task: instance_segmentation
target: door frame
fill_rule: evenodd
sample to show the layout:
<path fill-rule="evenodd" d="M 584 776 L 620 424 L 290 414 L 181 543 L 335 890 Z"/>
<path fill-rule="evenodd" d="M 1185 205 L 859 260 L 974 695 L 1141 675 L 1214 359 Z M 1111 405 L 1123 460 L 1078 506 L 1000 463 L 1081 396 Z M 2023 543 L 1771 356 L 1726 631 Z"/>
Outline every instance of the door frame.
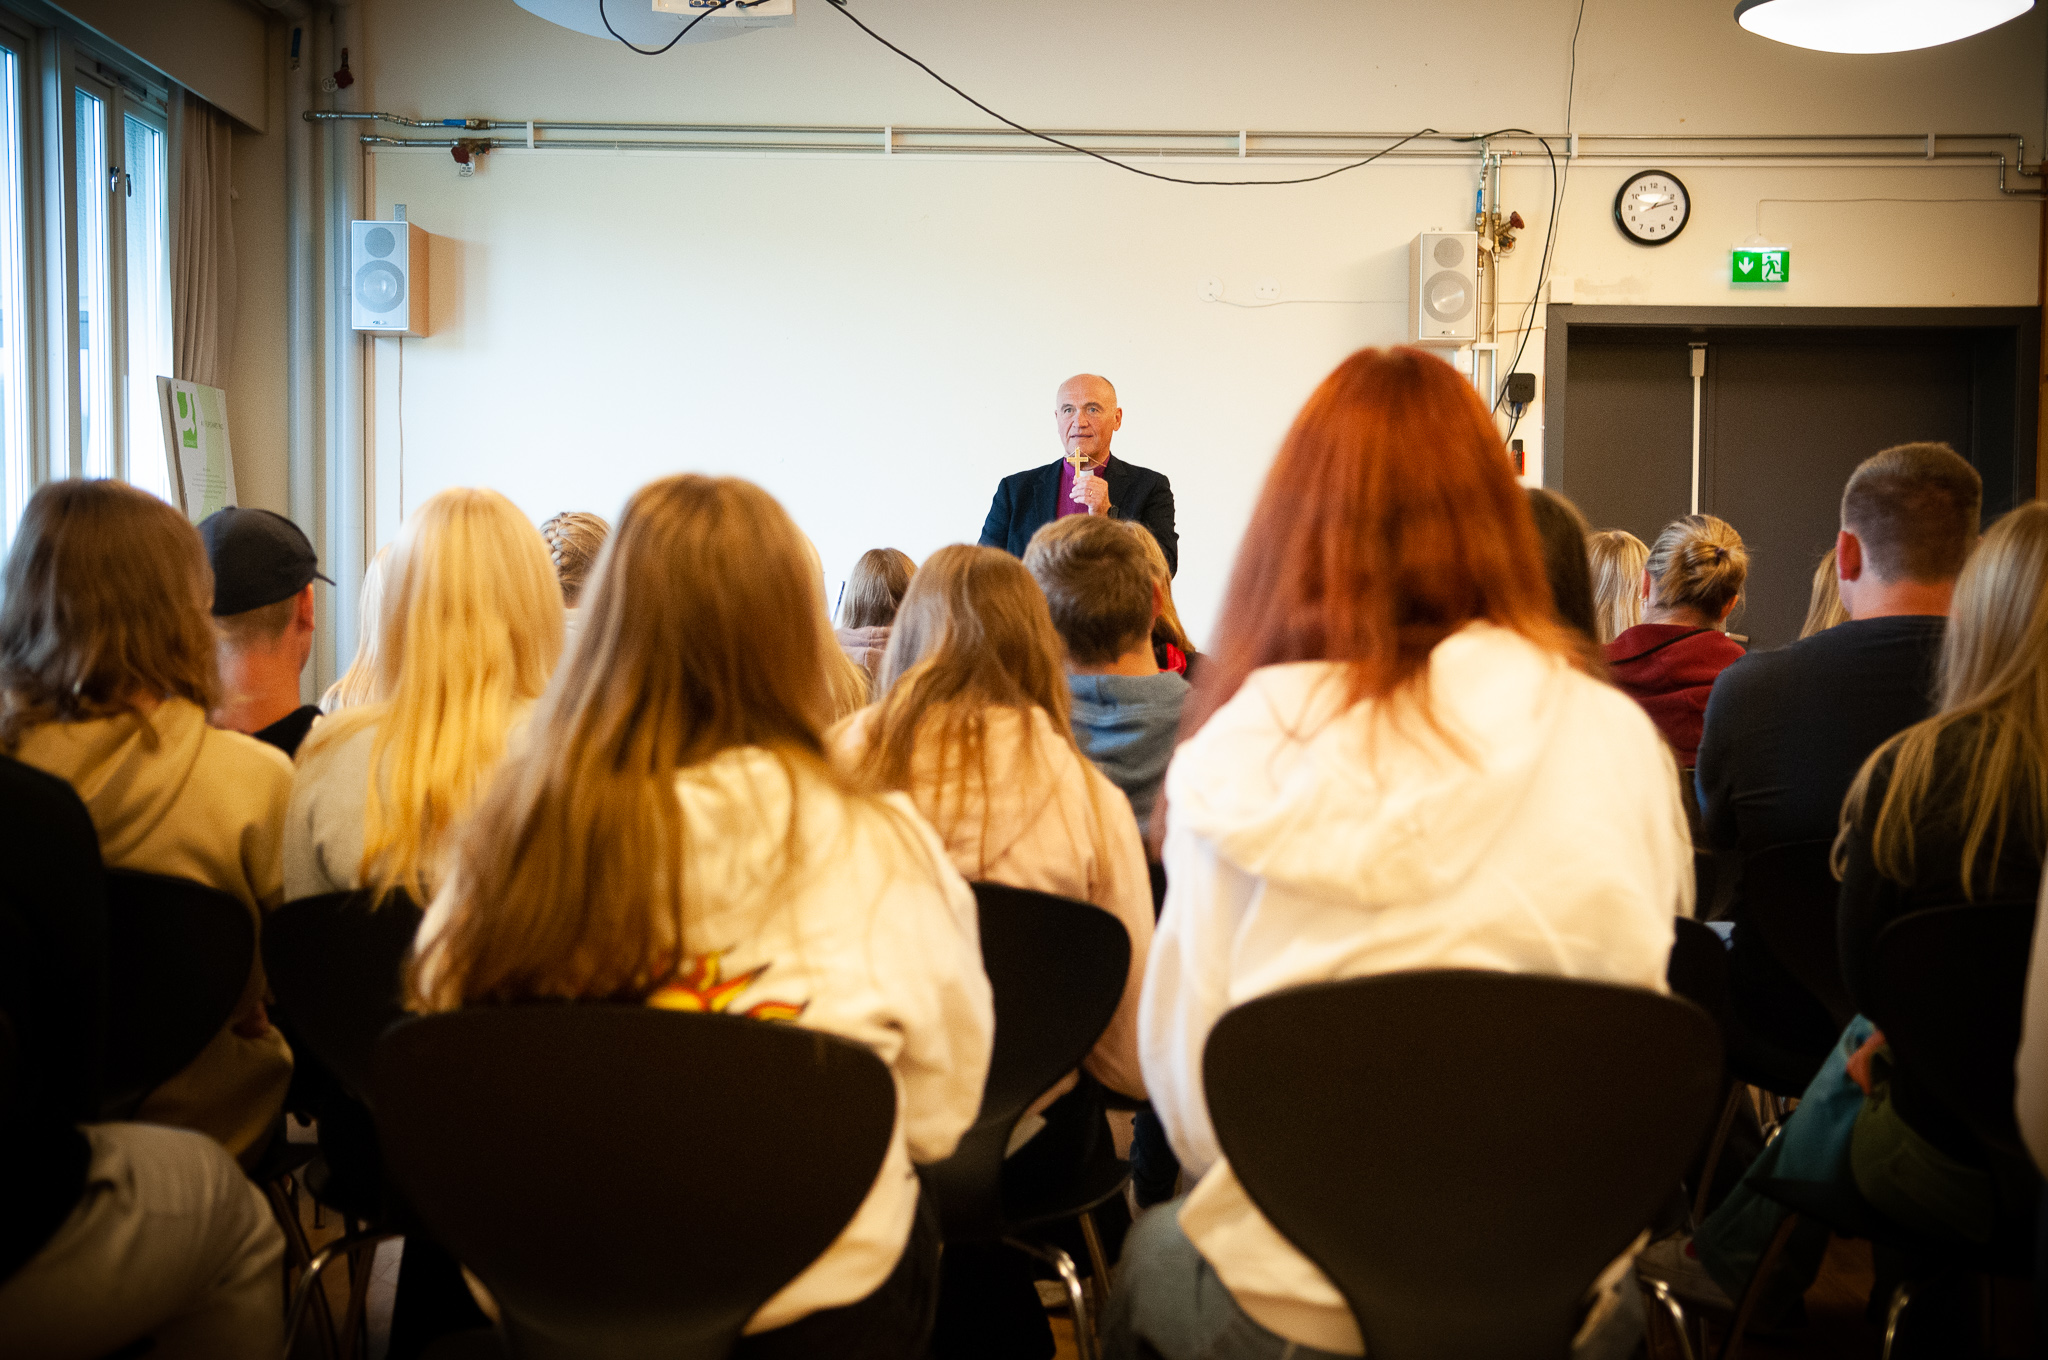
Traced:
<path fill-rule="evenodd" d="M 1568 354 L 1573 332 L 1685 329 L 1710 345 L 1718 334 L 1769 329 L 1924 331 L 1931 334 L 1957 330 L 2009 332 L 2014 360 L 2011 378 L 2011 449 L 2003 460 L 1991 449 L 1980 450 L 1981 471 L 1990 472 L 1996 460 L 2009 475 L 2010 499 L 1986 497 L 1987 513 L 2024 502 L 2037 494 L 2037 426 L 2039 418 L 2042 312 L 2040 307 L 1786 307 L 1704 306 L 1694 307 L 1556 304 L 1546 308 L 1545 374 L 1543 432 L 1543 486 L 1561 492 L 1568 455 L 1564 432 L 1569 393 Z"/>

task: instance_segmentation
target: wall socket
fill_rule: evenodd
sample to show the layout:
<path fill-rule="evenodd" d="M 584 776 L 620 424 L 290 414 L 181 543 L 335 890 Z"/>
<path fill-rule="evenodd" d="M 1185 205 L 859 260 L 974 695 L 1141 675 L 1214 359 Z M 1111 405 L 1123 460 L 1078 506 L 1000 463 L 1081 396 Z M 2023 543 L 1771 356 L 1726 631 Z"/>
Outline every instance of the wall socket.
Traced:
<path fill-rule="evenodd" d="M 1196 291 L 1199 298 L 1206 302 L 1215 302 L 1220 300 L 1224 293 L 1224 284 L 1220 279 L 1208 278 L 1197 282 Z"/>
<path fill-rule="evenodd" d="M 1255 295 L 1259 301 L 1270 302 L 1278 300 L 1280 293 L 1280 285 L 1275 281 L 1261 281 L 1256 284 Z"/>

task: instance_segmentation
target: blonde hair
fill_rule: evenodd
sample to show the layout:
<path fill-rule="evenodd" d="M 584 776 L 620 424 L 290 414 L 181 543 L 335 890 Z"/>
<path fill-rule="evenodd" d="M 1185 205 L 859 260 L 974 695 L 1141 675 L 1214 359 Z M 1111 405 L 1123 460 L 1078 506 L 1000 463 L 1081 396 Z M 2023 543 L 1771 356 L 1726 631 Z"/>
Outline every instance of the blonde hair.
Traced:
<path fill-rule="evenodd" d="M 1650 549 L 1645 566 L 1652 583 L 1652 593 L 1646 607 L 1666 610 L 1683 609 L 1694 611 L 1712 623 L 1717 623 L 1731 603 L 1740 596 L 1747 575 L 1748 555 L 1739 534 L 1725 521 L 1712 515 L 1692 514 L 1673 520 L 1660 533 Z"/>
<path fill-rule="evenodd" d="M 878 789 L 912 791 L 925 817 L 944 833 L 979 796 L 983 819 L 979 851 L 982 873 L 992 858 L 987 842 L 988 818 L 994 800 L 986 745 L 990 710 L 1010 709 L 1022 720 L 1027 742 L 1026 765 L 1045 775 L 1052 772 L 1033 734 L 1032 710 L 1043 710 L 1067 751 L 1084 760 L 1071 732 L 1071 697 L 1062 660 L 1062 647 L 1042 592 L 1021 563 L 1007 553 L 988 547 L 951 545 L 935 552 L 913 579 L 900 608 L 880 669 L 878 700 L 856 768 L 861 780 Z M 921 752 L 936 775 L 930 788 L 916 787 L 912 776 Z"/>
<path fill-rule="evenodd" d="M 1816 568 L 1812 579 L 1809 608 L 1799 636 L 1803 639 L 1847 621 L 1849 616 L 1839 596 L 1836 549 L 1831 546 Z"/>
<path fill-rule="evenodd" d="M 830 702 L 828 726 L 850 716 L 868 703 L 870 690 L 868 672 L 843 652 L 835 642 L 820 659 L 819 666 L 823 673 Z M 818 617 L 829 637 L 831 630 L 822 559 L 813 541 L 798 528 L 797 533 L 808 560 L 817 589 Z"/>
<path fill-rule="evenodd" d="M 602 517 L 586 512 L 561 512 L 543 522 L 540 531 L 559 581 L 564 605 L 570 607 L 577 606 L 586 582 L 611 531 L 610 525 Z"/>
<path fill-rule="evenodd" d="M 856 562 L 846 581 L 840 611 L 840 626 L 850 629 L 889 625 L 893 622 L 903 596 L 916 570 L 916 563 L 906 554 L 892 547 L 867 550 Z"/>
<path fill-rule="evenodd" d="M 1835 859 L 1838 875 L 1846 864 L 1846 829 L 1862 815 L 1874 769 L 1888 753 L 1893 761 L 1890 779 L 1872 827 L 1872 857 L 1881 874 L 1909 884 L 1914 874 L 1916 824 L 1927 807 L 1944 733 L 1964 722 L 1974 723 L 1958 797 L 1938 810 L 1964 828 L 1961 875 L 1965 897 L 1974 900 L 1981 864 L 1988 879 L 1994 873 L 2008 835 L 2015 829 L 2037 856 L 2048 841 L 2048 502 L 2026 502 L 1993 525 L 1960 573 L 1943 642 L 1939 711 L 1883 744 L 1862 767 L 1845 801 Z"/>
<path fill-rule="evenodd" d="M 217 637 L 210 614 L 214 578 L 200 536 L 181 514 L 155 497 L 115 480 L 62 480 L 43 485 L 26 505 L 0 579 L 0 748 L 12 753 L 28 729 L 47 722 L 79 722 L 136 711 L 136 699 L 182 697 L 209 711 L 218 703 Z"/>
<path fill-rule="evenodd" d="M 689 951 L 683 927 L 690 869 L 677 774 L 735 748 L 761 748 L 779 760 L 793 795 L 781 867 L 785 879 L 799 865 L 798 780 L 822 784 L 898 825 L 887 806 L 865 797 L 825 759 L 822 733 L 831 709 L 822 663 L 836 651 L 803 535 L 768 493 L 740 479 L 680 474 L 641 487 L 626 506 L 570 655 L 534 715 L 532 738 L 500 768 L 457 848 L 449 924 L 415 965 L 409 985 L 417 1002 L 433 1009 L 542 997 L 642 1001 L 669 979 Z M 757 890 L 772 898 L 782 883 L 761 883 Z"/>
<path fill-rule="evenodd" d="M 1151 568 L 1152 580 L 1161 590 L 1162 610 L 1152 629 L 1154 643 L 1165 642 L 1177 647 L 1184 655 L 1191 655 L 1194 650 L 1177 612 L 1172 593 L 1172 570 L 1161 547 L 1149 529 L 1137 522 L 1125 521 L 1127 529 L 1139 544 Z"/>
<path fill-rule="evenodd" d="M 1599 642 L 1605 645 L 1641 621 L 1641 583 L 1650 550 L 1638 538 L 1624 530 L 1608 530 L 1590 534 L 1586 543 L 1591 574 Z"/>
<path fill-rule="evenodd" d="M 524 705 L 541 696 L 563 648 L 564 621 L 559 592 L 544 546 L 531 524 L 509 500 L 495 491 L 453 487 L 429 498 L 407 521 L 393 545 L 380 616 L 374 702 L 353 707 L 314 727 L 299 760 L 375 725 L 363 829 L 362 881 L 380 894 L 398 888 L 425 902 L 456 823 L 468 811 L 506 750 L 508 732 Z"/>
<path fill-rule="evenodd" d="M 321 710 L 329 715 L 372 701 L 375 695 L 380 619 L 386 565 L 392 546 L 387 542 L 373 557 L 366 567 L 360 590 L 357 614 L 358 647 L 350 666 L 324 693 L 320 703 Z"/>

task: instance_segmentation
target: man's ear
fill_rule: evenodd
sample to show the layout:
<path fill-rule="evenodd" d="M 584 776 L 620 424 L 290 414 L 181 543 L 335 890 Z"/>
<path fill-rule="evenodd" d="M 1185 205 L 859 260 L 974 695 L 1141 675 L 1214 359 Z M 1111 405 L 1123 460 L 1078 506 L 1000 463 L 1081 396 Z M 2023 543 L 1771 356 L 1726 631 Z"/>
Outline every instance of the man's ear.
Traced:
<path fill-rule="evenodd" d="M 1836 548 L 1836 568 L 1838 580 L 1853 581 L 1860 579 L 1864 569 L 1860 540 L 1853 532 L 1845 529 L 1838 533 Z"/>
<path fill-rule="evenodd" d="M 309 582 L 297 596 L 294 614 L 294 627 L 305 632 L 313 632 L 315 625 L 315 604 L 313 583 Z"/>

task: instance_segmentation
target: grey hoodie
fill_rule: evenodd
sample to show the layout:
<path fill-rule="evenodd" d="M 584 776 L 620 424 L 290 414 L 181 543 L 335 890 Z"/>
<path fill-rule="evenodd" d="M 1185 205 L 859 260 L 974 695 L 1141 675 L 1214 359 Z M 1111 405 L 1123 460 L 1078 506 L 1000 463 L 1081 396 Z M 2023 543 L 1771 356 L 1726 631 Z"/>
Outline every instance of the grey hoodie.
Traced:
<path fill-rule="evenodd" d="M 1182 705 L 1191 687 L 1180 674 L 1164 671 L 1152 676 L 1070 675 L 1073 733 L 1087 757 L 1128 797 L 1141 830 L 1148 822 L 1173 751 Z"/>

